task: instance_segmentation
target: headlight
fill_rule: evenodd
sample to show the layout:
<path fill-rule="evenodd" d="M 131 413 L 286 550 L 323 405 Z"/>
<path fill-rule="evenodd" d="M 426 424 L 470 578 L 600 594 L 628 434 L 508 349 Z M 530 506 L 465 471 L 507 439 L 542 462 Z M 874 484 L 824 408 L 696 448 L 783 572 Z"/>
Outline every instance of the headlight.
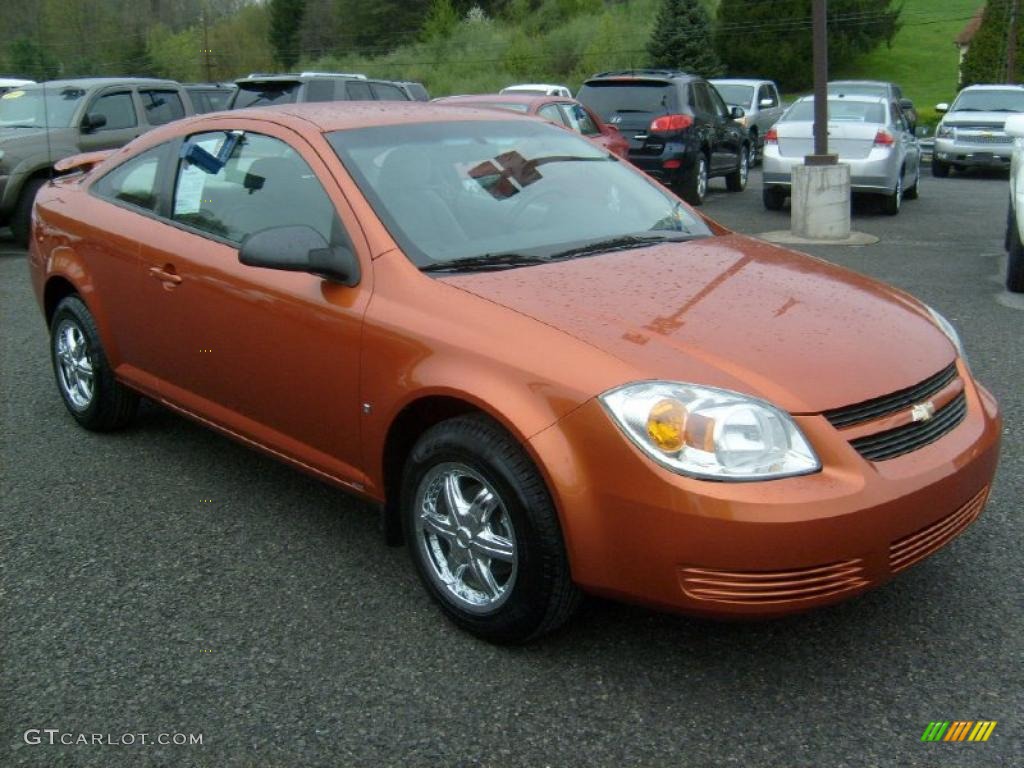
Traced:
<path fill-rule="evenodd" d="M 955 129 L 952 127 L 944 124 L 940 124 L 937 129 L 935 134 L 936 138 L 943 138 L 941 139 L 953 138 L 955 134 Z"/>
<path fill-rule="evenodd" d="M 767 403 L 730 391 L 675 382 L 651 381 L 626 385 L 604 393 L 599 399 L 618 425 L 634 443 L 656 462 L 680 474 L 711 480 L 763 480 L 811 473 L 820 469 L 820 461 L 790 416 Z"/>
<path fill-rule="evenodd" d="M 955 347 L 959 356 L 966 362 L 967 358 L 962 342 L 957 331 L 947 319 L 935 310 L 929 306 L 925 305 L 925 307 L 936 324 L 950 340 Z"/>

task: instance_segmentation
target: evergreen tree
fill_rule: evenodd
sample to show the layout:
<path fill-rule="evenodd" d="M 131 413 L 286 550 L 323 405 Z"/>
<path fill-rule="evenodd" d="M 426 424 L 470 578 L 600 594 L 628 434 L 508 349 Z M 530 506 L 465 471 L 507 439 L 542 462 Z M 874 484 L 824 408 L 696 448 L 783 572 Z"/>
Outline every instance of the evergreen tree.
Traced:
<path fill-rule="evenodd" d="M 275 59 L 284 69 L 289 69 L 295 65 L 300 58 L 300 30 L 305 9 L 305 0 L 270 0 L 270 19 L 269 40 L 274 50 Z"/>
<path fill-rule="evenodd" d="M 1011 7 L 1011 0 L 990 0 L 986 5 L 981 25 L 971 41 L 968 51 L 962 63 L 960 87 L 964 87 L 979 83 L 1020 82 L 1024 73 L 1024 30 L 1018 31 L 1016 66 L 1016 72 L 1009 78 L 1006 71 L 1007 59 L 1006 55 Z"/>
<path fill-rule="evenodd" d="M 684 70 L 691 73 L 711 77 L 721 74 L 723 69 L 714 47 L 710 17 L 701 0 L 663 0 L 656 18 L 653 32 L 647 47 L 652 65 L 656 67 Z"/>
<path fill-rule="evenodd" d="M 716 21 L 715 46 L 730 75 L 765 77 L 776 80 L 784 90 L 798 90 L 808 87 L 813 81 L 813 55 L 811 26 L 813 14 L 813 0 L 720 0 Z M 902 6 L 893 6 L 893 0 L 844 0 L 828 4 L 828 23 L 829 67 L 832 72 L 858 54 L 869 51 L 883 43 L 889 43 L 899 27 L 898 18 Z"/>

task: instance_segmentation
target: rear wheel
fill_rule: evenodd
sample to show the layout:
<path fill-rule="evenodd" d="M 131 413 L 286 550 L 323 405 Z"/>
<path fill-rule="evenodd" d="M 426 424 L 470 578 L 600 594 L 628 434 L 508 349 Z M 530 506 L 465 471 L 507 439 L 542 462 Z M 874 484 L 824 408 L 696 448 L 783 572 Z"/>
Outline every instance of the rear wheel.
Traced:
<path fill-rule="evenodd" d="M 51 358 L 59 391 L 69 412 L 81 426 L 94 431 L 109 431 L 123 428 L 132 420 L 137 410 L 139 401 L 138 395 L 117 381 L 104 352 L 94 320 L 88 309 L 78 296 L 68 296 L 61 301 L 54 313 L 51 323 Z"/>
<path fill-rule="evenodd" d="M 684 200 L 694 206 L 702 205 L 706 197 L 708 185 L 708 164 L 707 157 L 703 152 L 699 152 L 696 157 L 692 166 L 686 175 L 681 186 L 680 193 Z"/>
<path fill-rule="evenodd" d="M 1022 243 L 1014 211 L 1011 207 L 1008 217 L 1008 226 L 1007 239 L 1009 244 L 1008 251 L 1008 261 L 1006 281 L 1007 290 L 1017 293 L 1024 293 L 1024 247 Z"/>
<path fill-rule="evenodd" d="M 31 214 L 34 201 L 39 190 L 46 182 L 46 178 L 32 178 L 25 182 L 11 217 L 10 226 L 15 240 L 21 247 L 26 247 L 29 241 L 31 225 Z"/>
<path fill-rule="evenodd" d="M 726 182 L 727 190 L 731 192 L 737 192 L 742 191 L 746 188 L 749 172 L 750 156 L 748 147 L 745 145 L 741 148 L 738 167 L 735 171 L 726 176 Z"/>
<path fill-rule="evenodd" d="M 902 205 L 903 193 L 903 175 L 902 170 L 897 179 L 894 191 L 890 194 L 884 197 L 882 206 L 885 213 L 889 215 L 897 215 L 900 211 Z"/>
<path fill-rule="evenodd" d="M 950 172 L 950 164 L 937 159 L 933 157 L 932 162 L 932 173 L 934 177 L 941 178 L 945 178 L 949 176 Z"/>
<path fill-rule="evenodd" d="M 523 643 L 557 628 L 571 616 L 581 596 L 570 578 L 569 566 L 558 518 L 544 481 L 529 457 L 515 439 L 493 421 L 481 414 L 456 417 L 432 427 L 418 440 L 404 469 L 401 500 L 405 537 L 422 583 L 442 609 L 458 626 L 488 641 L 504 643 Z"/>
<path fill-rule="evenodd" d="M 763 189 L 762 194 L 763 203 L 766 209 L 774 211 L 782 210 L 787 196 L 785 189 L 775 186 L 766 185 Z"/>

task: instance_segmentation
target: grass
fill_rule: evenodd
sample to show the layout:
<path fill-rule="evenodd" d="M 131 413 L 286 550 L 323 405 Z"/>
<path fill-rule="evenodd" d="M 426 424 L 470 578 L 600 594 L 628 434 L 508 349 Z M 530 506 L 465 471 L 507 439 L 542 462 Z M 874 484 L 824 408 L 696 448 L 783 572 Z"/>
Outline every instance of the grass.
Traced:
<path fill-rule="evenodd" d="M 901 86 L 906 97 L 914 101 L 921 124 L 935 124 L 939 118 L 933 106 L 940 102 L 951 102 L 957 91 L 959 51 L 952 41 L 985 0 L 903 0 L 902 26 L 889 46 L 882 46 L 858 58 L 831 75 L 833 79 L 865 78 L 895 82 Z"/>

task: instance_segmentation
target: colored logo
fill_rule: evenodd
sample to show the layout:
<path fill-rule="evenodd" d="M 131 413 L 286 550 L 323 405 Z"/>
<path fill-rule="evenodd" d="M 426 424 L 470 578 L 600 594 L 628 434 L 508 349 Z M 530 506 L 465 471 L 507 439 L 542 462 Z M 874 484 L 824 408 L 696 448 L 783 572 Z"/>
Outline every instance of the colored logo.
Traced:
<path fill-rule="evenodd" d="M 929 723 L 921 737 L 922 742 L 948 741 L 953 742 L 971 741 L 975 742 L 988 741 L 998 721 L 934 721 Z"/>

